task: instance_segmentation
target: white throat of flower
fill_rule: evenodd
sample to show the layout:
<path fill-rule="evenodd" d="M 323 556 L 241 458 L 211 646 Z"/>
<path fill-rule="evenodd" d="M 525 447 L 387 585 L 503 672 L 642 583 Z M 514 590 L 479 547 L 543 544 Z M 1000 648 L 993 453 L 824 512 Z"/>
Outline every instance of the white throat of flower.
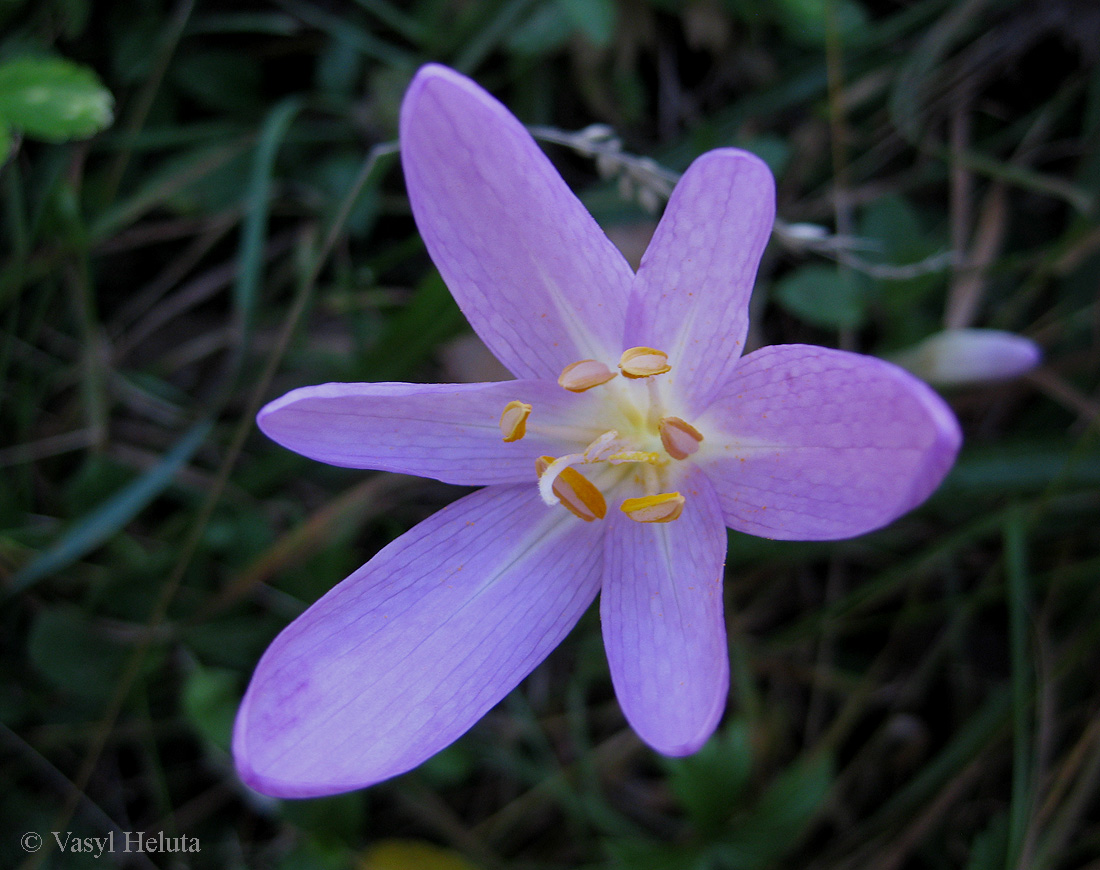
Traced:
<path fill-rule="evenodd" d="M 659 492 L 665 469 L 672 463 L 687 459 L 697 451 L 704 435 L 682 418 L 665 414 L 654 379 L 672 370 L 666 352 L 647 347 L 632 347 L 622 353 L 617 372 L 598 360 L 584 359 L 565 367 L 557 381 L 564 389 L 578 393 L 602 387 L 607 391 L 607 418 L 620 420 L 619 428 L 607 428 L 581 450 L 556 457 L 543 456 L 536 459 L 539 495 L 548 506 L 562 505 L 586 522 L 603 519 L 607 511 L 605 494 L 577 466 L 593 466 L 605 488 L 611 489 L 627 475 L 599 473 L 617 466 L 632 466 L 644 487 L 646 495 L 624 499 L 620 510 L 637 522 L 671 522 L 680 516 L 686 499 L 680 492 Z M 534 406 L 516 399 L 506 405 L 499 421 L 504 442 L 518 442 L 526 435 Z M 615 390 L 606 386 L 620 375 L 627 380 L 646 382 L 645 402 L 636 401 L 637 389 Z M 601 429 L 599 420 L 585 420 L 589 431 Z M 538 431 L 537 422 L 531 422 L 531 431 Z"/>

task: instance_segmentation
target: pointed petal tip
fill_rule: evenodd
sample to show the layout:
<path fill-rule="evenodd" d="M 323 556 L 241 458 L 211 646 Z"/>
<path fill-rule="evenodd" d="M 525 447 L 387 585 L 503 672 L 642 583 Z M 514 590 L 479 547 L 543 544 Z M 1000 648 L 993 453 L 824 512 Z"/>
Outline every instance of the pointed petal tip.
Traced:
<path fill-rule="evenodd" d="M 495 97 L 472 80 L 446 67 L 431 65 L 420 70 L 407 91 L 400 112 L 401 162 L 413 215 L 428 251 L 460 308 L 490 350 L 516 377 L 554 380 L 568 364 L 584 359 L 602 359 L 621 348 L 622 332 L 633 271 L 568 186 L 521 122 Z"/>
<path fill-rule="evenodd" d="M 914 390 L 919 390 L 923 404 L 928 413 L 933 433 L 925 453 L 923 465 L 915 477 L 912 491 L 898 511 L 897 517 L 923 503 L 939 486 L 954 464 L 962 445 L 963 437 L 960 425 L 954 413 L 942 397 L 920 380 L 914 378 Z"/>
<path fill-rule="evenodd" d="M 429 63 L 419 68 L 406 90 L 401 106 L 400 115 L 400 130 L 402 137 L 406 136 L 414 116 L 425 108 L 422 104 L 424 96 L 430 92 L 436 95 L 447 94 L 447 109 L 451 108 L 455 100 L 471 99 L 486 103 L 495 109 L 499 104 L 471 79 L 446 66 L 436 63 Z"/>
<path fill-rule="evenodd" d="M 774 174 L 768 164 L 760 157 L 748 151 L 730 147 L 707 151 L 694 160 L 688 171 L 700 171 L 708 180 L 706 184 L 735 191 L 739 200 L 757 210 L 757 220 L 767 224 L 770 233 L 775 213 L 776 185 Z"/>
<path fill-rule="evenodd" d="M 706 744 L 715 731 L 724 713 L 727 700 L 727 692 L 723 691 L 713 710 L 701 723 L 696 732 L 685 734 L 681 728 L 667 733 L 658 733 L 652 728 L 635 729 L 643 741 L 655 751 L 665 756 L 677 758 L 695 754 Z"/>
<path fill-rule="evenodd" d="M 712 699 L 713 705 L 707 715 L 698 719 L 696 728 L 690 731 L 682 726 L 662 734 L 641 734 L 642 738 L 657 752 L 670 757 L 682 757 L 694 754 L 700 750 L 712 736 L 721 721 L 727 707 L 729 690 L 728 662 L 722 672 L 724 676 L 718 682 L 718 690 L 714 692 Z"/>
<path fill-rule="evenodd" d="M 671 194 L 667 208 L 642 259 L 633 285 L 624 344 L 660 348 L 669 354 L 686 414 L 700 413 L 737 368 L 748 329 L 749 303 L 760 260 L 772 233 L 775 217 L 775 181 L 767 164 L 756 155 L 734 148 L 721 148 L 702 154 L 688 167 Z"/>
<path fill-rule="evenodd" d="M 250 700 L 252 692 L 250 686 L 239 708 L 234 724 L 231 748 L 234 766 L 241 782 L 250 789 L 261 794 L 276 798 L 295 797 L 299 795 L 290 793 L 294 789 L 288 789 L 286 783 L 274 777 L 270 777 L 259 769 L 250 750 L 249 731 L 249 718 Z"/>
<path fill-rule="evenodd" d="M 295 620 L 272 643 L 257 666 L 235 721 L 232 752 L 242 782 L 263 794 L 283 798 L 315 797 L 361 789 L 405 773 L 456 740 L 536 667 L 573 626 L 597 594 L 602 554 L 599 530 L 578 529 L 574 522 L 545 523 L 545 507 L 531 487 L 489 487 L 458 500 L 394 541 Z M 544 578 L 535 590 L 526 580 L 536 571 Z"/>
<path fill-rule="evenodd" d="M 287 404 L 291 393 L 289 393 L 279 398 L 271 401 L 265 404 L 256 414 L 256 423 L 259 429 L 268 437 L 275 440 L 270 431 L 272 424 L 272 417 Z"/>
<path fill-rule="evenodd" d="M 677 758 L 693 755 L 701 749 L 709 739 L 715 729 L 713 727 L 704 734 L 692 739 L 691 741 L 662 745 L 646 742 L 657 752 L 668 757 Z"/>
<path fill-rule="evenodd" d="M 727 538 L 717 496 L 700 469 L 689 469 L 676 486 L 689 494 L 680 517 L 668 526 L 637 523 L 618 510 L 609 519 L 605 542 L 605 573 L 600 605 L 601 623 L 613 686 L 625 718 L 642 740 L 659 753 L 674 757 L 695 753 L 713 733 L 725 710 L 729 689 L 729 660 L 721 585 Z"/>
<path fill-rule="evenodd" d="M 726 525 L 739 531 L 777 540 L 843 540 L 881 529 L 926 500 L 942 482 L 956 460 L 963 438 L 958 422 L 949 406 L 930 386 L 898 366 L 880 359 L 809 346 L 787 345 L 761 349 L 744 358 L 737 377 L 713 406 L 719 415 L 736 409 L 737 420 L 730 423 L 715 422 L 716 434 L 711 443 L 720 443 L 723 424 L 741 440 L 787 444 L 783 450 L 749 448 L 707 459 L 707 470 L 722 499 Z"/>
<path fill-rule="evenodd" d="M 892 509 L 862 531 L 843 537 L 853 537 L 880 529 L 923 504 L 939 487 L 955 463 L 963 441 L 962 429 L 954 413 L 946 401 L 928 384 L 892 363 L 876 359 L 876 363 L 894 372 L 895 376 L 908 383 L 908 388 L 917 399 L 927 415 L 927 439 L 920 462 L 912 471 L 912 486 Z"/>
<path fill-rule="evenodd" d="M 471 80 L 454 69 L 439 63 L 431 62 L 421 66 L 414 75 L 409 90 L 414 86 L 422 86 L 428 82 L 435 80 L 449 81 L 455 83 L 467 82 Z"/>
<path fill-rule="evenodd" d="M 251 790 L 266 796 L 281 799 L 301 799 L 323 797 L 344 793 L 366 787 L 372 783 L 349 785 L 340 785 L 312 782 L 292 782 L 279 777 L 269 776 L 251 766 L 247 757 L 235 754 L 234 760 L 239 780 Z"/>
<path fill-rule="evenodd" d="M 706 151 L 696 159 L 693 164 L 699 167 L 716 168 L 723 165 L 726 170 L 733 170 L 744 173 L 759 181 L 769 183 L 774 193 L 774 176 L 768 164 L 756 154 L 742 149 L 731 147 L 723 147 Z"/>
<path fill-rule="evenodd" d="M 669 757 L 681 757 L 695 754 L 707 742 L 715 731 L 725 711 L 728 695 L 728 676 L 714 699 L 714 706 L 705 717 L 698 718 L 693 729 L 690 723 L 679 717 L 679 721 L 672 721 L 672 717 L 666 717 L 667 721 L 656 718 L 653 711 L 629 711 L 623 706 L 624 715 L 631 727 L 643 742 L 656 752 Z"/>
<path fill-rule="evenodd" d="M 251 748 L 249 736 L 250 714 L 250 702 L 252 695 L 252 685 L 250 685 L 243 698 L 235 719 L 232 736 L 231 751 L 233 761 L 239 780 L 248 788 L 266 796 L 280 798 L 299 796 L 290 792 L 294 789 L 288 789 L 286 783 L 261 771 L 256 764 Z"/>
<path fill-rule="evenodd" d="M 232 737 L 231 752 L 238 777 L 245 786 L 260 794 L 279 799 L 300 799 L 330 796 L 364 788 L 387 777 L 359 782 L 339 781 L 331 775 L 334 771 L 326 771 L 324 761 L 326 754 L 313 752 L 317 763 L 311 768 L 309 778 L 288 776 L 286 765 L 276 765 L 265 759 L 277 758 L 287 754 L 299 754 L 310 751 L 308 747 L 296 746 L 277 746 L 279 736 L 285 734 L 286 728 L 277 727 L 275 736 L 259 737 L 256 732 L 263 727 L 254 728 L 252 702 L 255 676 L 237 712 Z M 260 743 L 267 741 L 266 754 Z M 404 771 L 394 771 L 388 776 L 394 776 Z"/>

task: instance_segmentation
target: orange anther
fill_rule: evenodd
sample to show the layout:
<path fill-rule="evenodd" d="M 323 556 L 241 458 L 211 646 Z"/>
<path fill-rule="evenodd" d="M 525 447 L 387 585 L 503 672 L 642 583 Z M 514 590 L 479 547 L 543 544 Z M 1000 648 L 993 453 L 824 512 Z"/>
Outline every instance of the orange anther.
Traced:
<path fill-rule="evenodd" d="M 699 448 L 699 444 L 703 439 L 702 434 L 687 422 L 677 417 L 670 416 L 661 418 L 659 422 L 659 431 L 662 444 L 669 456 L 678 460 L 682 460 L 695 453 Z"/>
<path fill-rule="evenodd" d="M 532 405 L 517 401 L 510 401 L 505 407 L 500 419 L 500 427 L 504 442 L 512 442 L 522 439 L 526 433 L 526 422 L 532 409 Z"/>
<path fill-rule="evenodd" d="M 641 346 L 628 349 L 622 353 L 619 366 L 625 376 L 632 379 L 644 378 L 670 371 L 667 354 L 662 351 L 648 347 Z"/>
<path fill-rule="evenodd" d="M 552 492 L 569 511 L 587 523 L 597 519 L 603 519 L 606 514 L 606 501 L 598 489 L 582 474 L 571 467 L 565 467 L 553 481 Z M 553 461 L 553 457 L 543 456 L 536 459 L 536 471 L 540 478 Z"/>
<path fill-rule="evenodd" d="M 574 392 L 582 392 L 607 382 L 617 376 L 617 372 L 612 371 L 603 363 L 596 360 L 587 359 L 570 364 L 563 370 L 558 379 L 558 383 L 567 390 Z"/>
<path fill-rule="evenodd" d="M 684 496 L 677 492 L 625 499 L 621 506 L 621 510 L 634 521 L 645 523 L 661 523 L 673 521 L 681 515 L 685 501 Z"/>

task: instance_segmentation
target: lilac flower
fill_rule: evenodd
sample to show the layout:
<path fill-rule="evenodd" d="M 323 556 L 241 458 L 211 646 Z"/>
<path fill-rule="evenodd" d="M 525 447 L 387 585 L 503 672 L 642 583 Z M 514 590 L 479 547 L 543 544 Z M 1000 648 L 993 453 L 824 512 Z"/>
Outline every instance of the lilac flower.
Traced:
<path fill-rule="evenodd" d="M 518 121 L 472 81 L 434 64 L 417 73 L 400 113 L 402 160 L 413 211 L 430 254 L 475 330 L 517 380 L 461 385 L 329 384 L 295 390 L 263 408 L 258 421 L 265 434 L 294 451 L 334 465 L 409 473 L 461 485 L 485 485 L 411 529 L 317 602 L 275 639 L 258 666 L 238 716 L 232 749 L 245 782 L 273 796 L 306 797 L 360 788 L 409 770 L 459 737 L 554 649 L 599 593 L 602 626 L 614 687 L 629 723 L 652 748 L 669 755 L 691 754 L 711 735 L 725 707 L 729 679 L 721 593 L 727 527 L 770 538 L 818 540 L 850 537 L 878 528 L 920 503 L 935 489 L 954 460 L 961 438 L 953 414 L 927 386 L 889 362 L 803 345 L 768 347 L 741 358 L 750 289 L 774 219 L 774 180 L 761 160 L 735 149 L 716 149 L 695 161 L 676 188 L 637 275 L 607 239 Z"/>

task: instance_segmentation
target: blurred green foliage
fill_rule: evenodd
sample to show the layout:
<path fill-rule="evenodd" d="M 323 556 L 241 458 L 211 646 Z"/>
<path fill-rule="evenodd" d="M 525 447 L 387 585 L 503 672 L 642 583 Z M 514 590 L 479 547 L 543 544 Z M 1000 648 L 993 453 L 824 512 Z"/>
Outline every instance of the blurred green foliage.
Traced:
<path fill-rule="evenodd" d="M 0 62 L 0 129 L 3 137 L 0 141 L 0 161 L 6 160 L 11 150 L 13 132 L 21 132 L 35 138 L 56 142 L 89 137 L 107 127 L 112 121 L 112 97 L 90 69 L 59 58 L 18 57 Z"/>
<path fill-rule="evenodd" d="M 0 758 L 0 866 L 100 867 L 94 859 L 20 848 L 23 833 L 148 831 L 201 838 L 202 852 L 183 859 L 149 855 L 144 866 L 234 868 L 753 868 L 1079 868 L 1100 854 L 1100 731 L 1094 657 L 1100 642 L 1100 446 L 1100 319 L 1096 277 L 1100 268 L 1100 20 L 1087 2 L 986 0 L 593 0 L 273 0 L 269 2 L 8 0 L 0 1 L 0 320 Z M 1043 345 L 1046 363 L 1034 376 L 950 393 L 968 439 L 955 472 L 928 505 L 872 536 L 828 544 L 778 543 L 731 534 L 726 589 L 733 690 L 725 725 L 696 757 L 662 760 L 638 743 L 615 704 L 594 612 L 512 696 L 458 743 L 410 774 L 362 793 L 304 803 L 267 800 L 238 784 L 227 751 L 232 718 L 254 663 L 277 632 L 336 581 L 458 492 L 444 485 L 318 466 L 275 447 L 254 431 L 255 408 L 288 388 L 331 380 L 495 378 L 417 237 L 395 155 L 400 95 L 419 63 L 440 60 L 476 77 L 530 123 L 572 132 L 597 123 L 612 127 L 621 156 L 553 145 L 549 150 L 585 202 L 628 253 L 643 247 L 669 177 L 705 149 L 732 144 L 759 152 L 778 174 L 780 216 L 799 231 L 778 235 L 765 258 L 753 303 L 753 343 L 814 342 L 888 356 L 957 320 L 1024 333 Z"/>

